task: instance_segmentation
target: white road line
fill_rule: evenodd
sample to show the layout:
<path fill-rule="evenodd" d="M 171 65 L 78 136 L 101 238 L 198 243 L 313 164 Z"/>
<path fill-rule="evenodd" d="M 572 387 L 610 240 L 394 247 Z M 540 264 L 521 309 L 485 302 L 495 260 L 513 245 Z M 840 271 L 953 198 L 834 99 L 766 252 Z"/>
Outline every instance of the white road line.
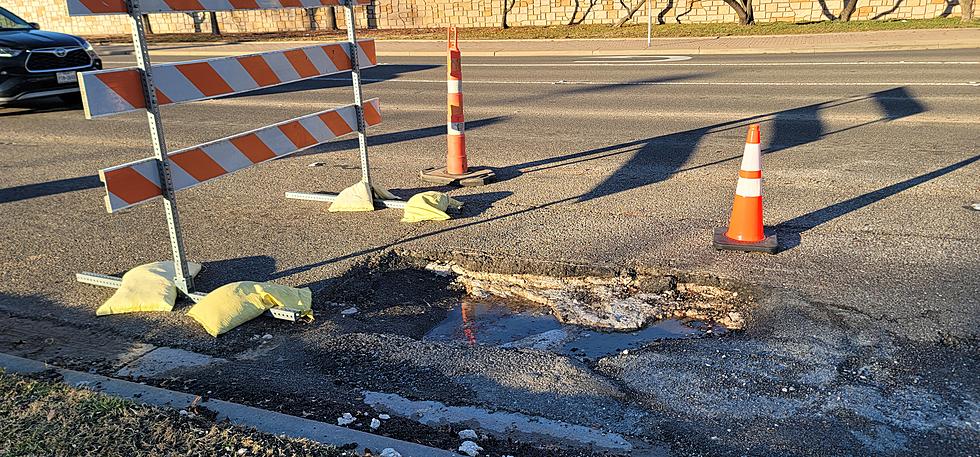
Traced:
<path fill-rule="evenodd" d="M 770 66 L 774 67 L 783 66 L 873 66 L 877 65 L 888 66 L 897 66 L 906 65 L 910 66 L 927 65 L 979 65 L 980 61 L 892 61 L 884 62 L 868 61 L 846 62 L 715 62 L 711 63 L 658 61 L 654 62 L 640 62 L 632 61 L 622 62 L 588 61 L 577 60 L 570 63 L 563 62 L 545 63 L 528 63 L 524 64 L 506 63 L 499 64 L 467 63 L 464 67 L 577 67 L 600 66 L 717 66 L 721 67 L 728 66 Z"/>
<path fill-rule="evenodd" d="M 933 66 L 954 65 L 959 66 L 980 65 L 980 61 L 865 61 L 841 62 L 682 62 L 675 60 L 639 61 L 632 60 L 621 62 L 577 60 L 571 62 L 535 63 L 466 63 L 464 67 L 577 67 L 600 66 L 692 66 L 741 67 L 766 66 L 776 67 L 785 66 L 925 66 Z M 132 58 L 120 60 L 108 58 L 103 58 L 104 63 L 135 65 Z M 668 57 L 675 58 L 684 57 L 691 58 L 686 56 L 616 56 L 615 58 L 627 59 L 642 58 L 661 58 Z M 378 65 L 400 65 L 396 63 L 382 63 Z"/>
<path fill-rule="evenodd" d="M 865 87 L 888 86 L 937 86 L 941 87 L 952 86 L 980 86 L 979 82 L 802 82 L 718 81 L 613 81 L 519 81 L 479 80 L 467 79 L 465 84 L 538 85 L 586 85 L 609 86 L 619 85 L 630 86 L 772 86 L 818 86 L 835 87 L 848 86 Z M 379 78 L 361 78 L 365 82 L 392 82 L 445 84 L 445 80 L 398 78 L 389 79 Z M 313 79 L 324 81 L 350 81 L 349 78 L 326 77 Z"/>
<path fill-rule="evenodd" d="M 672 55 L 635 55 L 633 56 L 599 56 L 587 58 L 592 60 L 585 60 L 573 61 L 577 63 L 586 63 L 599 62 L 595 59 L 612 60 L 626 60 L 642 62 L 674 62 L 691 60 L 692 56 Z M 639 60 L 641 59 L 655 59 L 653 60 Z"/>

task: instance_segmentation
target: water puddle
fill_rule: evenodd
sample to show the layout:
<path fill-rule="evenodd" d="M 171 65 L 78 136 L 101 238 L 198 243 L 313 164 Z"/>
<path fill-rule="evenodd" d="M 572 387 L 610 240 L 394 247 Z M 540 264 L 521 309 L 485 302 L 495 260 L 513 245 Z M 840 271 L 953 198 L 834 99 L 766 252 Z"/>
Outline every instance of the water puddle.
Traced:
<path fill-rule="evenodd" d="M 629 332 L 600 331 L 575 325 L 562 324 L 551 313 L 551 309 L 543 306 L 493 297 L 465 297 L 461 303 L 450 311 L 446 319 L 428 332 L 423 339 L 429 341 L 453 341 L 502 347 L 533 348 L 567 355 L 594 359 L 640 348 L 657 341 L 668 339 L 693 338 L 727 333 L 726 328 L 695 320 L 667 319 L 657 321 L 642 329 Z"/>

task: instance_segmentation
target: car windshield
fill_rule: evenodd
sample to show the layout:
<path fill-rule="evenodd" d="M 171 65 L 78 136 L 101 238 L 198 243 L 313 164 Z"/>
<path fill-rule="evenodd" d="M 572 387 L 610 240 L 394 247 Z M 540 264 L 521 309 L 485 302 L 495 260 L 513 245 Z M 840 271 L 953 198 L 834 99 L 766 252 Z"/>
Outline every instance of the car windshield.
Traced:
<path fill-rule="evenodd" d="M 29 23 L 0 6 L 0 30 L 13 30 L 30 29 L 32 28 Z"/>

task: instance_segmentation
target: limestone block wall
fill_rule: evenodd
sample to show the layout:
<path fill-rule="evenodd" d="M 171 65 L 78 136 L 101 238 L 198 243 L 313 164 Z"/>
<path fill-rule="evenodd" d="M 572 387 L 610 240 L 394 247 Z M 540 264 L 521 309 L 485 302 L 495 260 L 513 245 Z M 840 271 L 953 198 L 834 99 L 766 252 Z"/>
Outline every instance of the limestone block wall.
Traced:
<path fill-rule="evenodd" d="M 634 5 L 643 0 L 374 0 L 371 4 L 357 9 L 357 23 L 359 27 L 394 29 L 456 26 L 465 27 L 496 27 L 501 24 L 505 3 L 509 8 L 508 23 L 513 26 L 554 26 L 567 24 L 574 19 L 577 24 L 613 24 L 627 14 L 623 4 Z M 82 35 L 124 35 L 129 33 L 128 19 L 122 16 L 68 17 L 64 0 L 0 0 L 0 5 L 33 22 L 39 22 L 44 29 Z M 852 20 L 879 19 L 920 19 L 960 15 L 959 0 L 859 0 Z M 266 32 L 307 30 L 310 22 L 308 12 L 301 9 L 217 12 L 220 30 L 227 32 Z M 652 0 L 654 22 L 673 23 L 723 23 L 737 22 L 737 15 L 723 0 Z M 756 22 L 805 22 L 832 19 L 842 9 L 843 0 L 758 0 L 754 6 Z M 150 24 L 155 33 L 197 33 L 210 31 L 210 21 L 206 13 L 150 14 Z M 647 23 L 646 7 L 640 7 L 630 23 Z M 322 26 L 326 24 L 326 8 L 314 10 L 316 21 Z M 337 8 L 338 24 L 344 25 L 342 9 Z"/>

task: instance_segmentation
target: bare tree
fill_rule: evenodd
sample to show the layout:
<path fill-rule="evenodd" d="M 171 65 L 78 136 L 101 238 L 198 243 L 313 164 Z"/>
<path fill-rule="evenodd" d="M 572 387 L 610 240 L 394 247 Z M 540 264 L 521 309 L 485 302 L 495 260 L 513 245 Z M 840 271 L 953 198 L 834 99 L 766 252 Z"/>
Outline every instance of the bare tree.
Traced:
<path fill-rule="evenodd" d="M 336 7 L 332 6 L 327 9 L 327 24 L 330 29 L 334 31 L 339 30 L 335 8 Z"/>
<path fill-rule="evenodd" d="M 960 0 L 961 12 L 961 20 L 965 22 L 972 21 L 973 19 L 973 0 Z"/>
<path fill-rule="evenodd" d="M 626 11 L 626 15 L 617 21 L 614 26 L 617 27 L 621 27 L 627 23 L 639 10 L 643 6 L 647 0 L 637 0 L 635 4 L 627 4 L 627 0 L 619 0 L 619 2 Z"/>
<path fill-rule="evenodd" d="M 657 16 L 657 23 L 662 25 L 666 23 L 665 19 L 666 13 L 674 7 L 673 0 L 668 0 L 667 4 L 664 9 L 660 11 Z"/>
<path fill-rule="evenodd" d="M 501 28 L 507 29 L 511 26 L 508 25 L 507 18 L 509 13 L 513 8 L 517 0 L 502 0 L 502 11 Z"/>
<path fill-rule="evenodd" d="M 307 16 L 308 20 L 308 31 L 316 31 L 319 27 L 316 19 L 316 15 L 318 8 L 305 8 L 304 10 Z"/>
<path fill-rule="evenodd" d="M 844 21 L 850 21 L 851 17 L 855 11 L 857 6 L 858 0 L 844 0 L 843 7 L 840 14 L 838 15 L 837 20 Z"/>
<path fill-rule="evenodd" d="M 201 25 L 204 21 L 204 15 L 199 12 L 188 12 L 187 15 L 191 17 L 193 25 L 194 33 L 201 33 L 202 29 Z"/>
<path fill-rule="evenodd" d="M 740 25 L 749 25 L 754 24 L 754 16 L 752 4 L 752 0 L 722 0 L 734 10 L 739 18 Z"/>
<path fill-rule="evenodd" d="M 576 19 L 577 14 L 580 8 L 581 0 L 574 0 L 574 8 L 567 25 L 577 25 L 582 23 L 598 2 L 598 0 L 588 0 L 589 4 L 588 6 L 582 14 L 580 18 Z"/>
<path fill-rule="evenodd" d="M 212 11 L 211 10 L 210 15 L 211 35 L 221 35 L 221 31 L 220 31 L 217 17 L 216 12 Z"/>

